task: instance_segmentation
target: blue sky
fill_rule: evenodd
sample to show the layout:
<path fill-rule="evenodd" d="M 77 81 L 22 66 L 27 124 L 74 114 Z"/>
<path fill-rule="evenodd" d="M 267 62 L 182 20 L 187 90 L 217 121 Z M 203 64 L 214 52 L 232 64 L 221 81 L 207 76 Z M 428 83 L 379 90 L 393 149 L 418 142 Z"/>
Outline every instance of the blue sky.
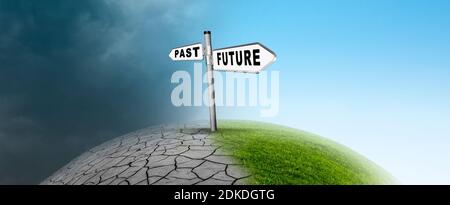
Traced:
<path fill-rule="evenodd" d="M 450 34 L 450 1 L 413 1 L 399 0 L 355 1 L 235 1 L 213 1 L 206 8 L 206 14 L 197 29 L 210 29 L 213 33 L 213 43 L 216 48 L 257 41 L 261 42 L 278 54 L 277 62 L 268 69 L 280 71 L 280 112 L 277 117 L 261 119 L 257 111 L 241 112 L 225 112 L 223 108 L 219 108 L 218 113 L 222 118 L 242 118 L 274 122 L 313 132 L 334 140 L 345 145 L 366 156 L 386 169 L 404 184 L 450 184 Z"/>

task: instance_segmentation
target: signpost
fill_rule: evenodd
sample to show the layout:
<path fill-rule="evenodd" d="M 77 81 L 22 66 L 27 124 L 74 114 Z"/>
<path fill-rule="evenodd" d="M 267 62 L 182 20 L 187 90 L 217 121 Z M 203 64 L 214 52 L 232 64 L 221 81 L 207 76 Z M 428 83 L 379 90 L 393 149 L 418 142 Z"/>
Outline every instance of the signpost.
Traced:
<path fill-rule="evenodd" d="M 210 127 L 212 132 L 215 132 L 217 129 L 216 110 L 215 101 L 214 80 L 213 71 L 214 70 L 213 66 L 213 62 L 211 38 L 211 32 L 209 31 L 205 31 L 204 34 L 205 49 L 205 53 L 207 69 L 208 87 L 209 99 L 210 121 Z"/>
<path fill-rule="evenodd" d="M 264 69 L 276 60 L 276 54 L 272 51 L 259 43 L 254 43 L 236 46 L 213 50 L 211 40 L 211 31 L 204 31 L 204 44 L 198 43 L 172 49 L 168 56 L 173 60 L 178 61 L 193 60 L 197 61 L 201 60 L 205 57 L 205 61 L 207 68 L 208 87 L 209 99 L 210 123 L 210 128 L 213 133 L 217 130 L 216 109 L 215 101 L 214 80 L 213 70 L 222 71 L 228 71 L 250 73 L 258 73 Z"/>

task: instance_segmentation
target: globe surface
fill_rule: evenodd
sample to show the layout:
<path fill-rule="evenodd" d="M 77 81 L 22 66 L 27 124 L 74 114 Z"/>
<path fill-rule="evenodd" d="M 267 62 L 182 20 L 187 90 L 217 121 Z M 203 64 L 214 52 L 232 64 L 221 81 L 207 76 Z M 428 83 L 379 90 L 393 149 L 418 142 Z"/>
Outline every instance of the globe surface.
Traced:
<path fill-rule="evenodd" d="M 208 123 L 203 122 L 189 123 L 175 126 L 165 125 L 145 128 L 111 140 L 89 150 L 62 168 L 41 184 L 80 185 L 225 185 L 248 184 L 291 184 L 295 185 L 306 184 L 323 184 L 327 185 L 342 184 L 397 184 L 396 180 L 382 168 L 363 156 L 340 144 L 312 133 L 274 124 L 258 122 L 225 120 L 218 123 L 218 132 L 209 133 Z"/>

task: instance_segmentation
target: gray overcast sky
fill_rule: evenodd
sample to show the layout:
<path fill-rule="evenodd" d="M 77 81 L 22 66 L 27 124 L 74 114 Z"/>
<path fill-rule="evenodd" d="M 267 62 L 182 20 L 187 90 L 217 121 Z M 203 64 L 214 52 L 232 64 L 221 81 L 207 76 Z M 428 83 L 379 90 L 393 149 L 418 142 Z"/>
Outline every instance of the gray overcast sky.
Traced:
<path fill-rule="evenodd" d="M 189 38 L 186 34 L 182 35 L 179 31 L 183 29 L 189 30 L 193 22 L 203 11 L 203 3 L 199 2 L 187 4 L 183 1 L 132 1 L 98 0 L 67 1 L 53 0 L 0 0 L 0 172 L 0 184 L 29 184 L 37 183 L 87 149 L 105 140 L 151 124 L 174 121 L 170 98 L 170 76 L 173 70 L 168 64 L 168 50 Z M 179 120 L 183 116 L 176 116 Z"/>

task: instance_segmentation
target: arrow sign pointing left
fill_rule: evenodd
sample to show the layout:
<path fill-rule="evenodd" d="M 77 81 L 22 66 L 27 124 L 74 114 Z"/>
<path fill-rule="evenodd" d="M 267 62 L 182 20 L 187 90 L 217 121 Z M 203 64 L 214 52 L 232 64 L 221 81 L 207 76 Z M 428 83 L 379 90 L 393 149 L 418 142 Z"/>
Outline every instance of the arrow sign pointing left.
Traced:
<path fill-rule="evenodd" d="M 176 48 L 172 49 L 169 55 L 170 58 L 175 61 L 194 60 L 203 60 L 203 45 L 200 43 L 195 43 L 197 44 L 193 44 Z"/>

